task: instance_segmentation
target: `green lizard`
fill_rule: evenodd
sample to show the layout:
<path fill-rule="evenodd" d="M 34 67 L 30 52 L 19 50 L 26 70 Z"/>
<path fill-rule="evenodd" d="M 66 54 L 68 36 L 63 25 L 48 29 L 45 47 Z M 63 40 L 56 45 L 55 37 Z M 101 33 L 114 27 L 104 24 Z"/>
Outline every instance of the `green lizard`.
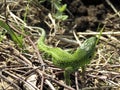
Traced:
<path fill-rule="evenodd" d="M 51 47 L 46 45 L 44 41 L 45 41 L 45 38 L 46 34 L 44 29 L 40 28 L 41 33 L 42 33 L 40 38 L 38 40 L 38 47 L 40 50 L 45 52 L 46 53 L 50 54 L 52 56 L 52 60 L 53 64 L 60 68 L 64 69 L 65 70 L 64 75 L 65 81 L 67 85 L 70 85 L 70 75 L 73 71 L 74 72 L 80 68 L 78 67 L 82 67 L 89 63 L 92 58 L 92 57 L 94 54 L 94 52 L 96 44 L 97 39 L 96 37 L 92 37 L 88 39 L 84 42 L 83 43 L 80 47 L 78 47 L 76 51 L 73 53 L 72 54 L 67 52 L 68 51 L 61 50 L 63 49 L 56 47 L 58 48 Z"/>

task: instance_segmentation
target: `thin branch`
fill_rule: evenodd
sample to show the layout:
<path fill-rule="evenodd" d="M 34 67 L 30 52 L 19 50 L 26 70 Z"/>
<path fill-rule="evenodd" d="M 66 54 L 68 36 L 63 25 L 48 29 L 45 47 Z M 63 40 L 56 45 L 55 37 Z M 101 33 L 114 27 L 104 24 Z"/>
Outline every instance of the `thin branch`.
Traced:
<path fill-rule="evenodd" d="M 113 5 L 110 1 L 111 0 L 105 0 L 107 3 L 113 10 L 120 18 L 120 14 Z"/>
<path fill-rule="evenodd" d="M 81 35 L 98 35 L 100 33 L 98 32 L 79 32 L 76 34 Z M 120 36 L 120 31 L 116 32 L 102 32 L 102 35 L 111 35 Z"/>

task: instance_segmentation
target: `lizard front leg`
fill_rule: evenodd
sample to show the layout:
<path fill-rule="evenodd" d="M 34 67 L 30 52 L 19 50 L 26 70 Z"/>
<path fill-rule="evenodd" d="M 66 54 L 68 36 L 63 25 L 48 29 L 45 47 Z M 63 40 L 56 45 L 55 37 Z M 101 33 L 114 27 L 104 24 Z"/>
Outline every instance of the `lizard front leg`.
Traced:
<path fill-rule="evenodd" d="M 67 67 L 66 69 L 65 67 L 64 75 L 65 83 L 70 86 L 70 74 L 75 70 L 71 67 Z"/>

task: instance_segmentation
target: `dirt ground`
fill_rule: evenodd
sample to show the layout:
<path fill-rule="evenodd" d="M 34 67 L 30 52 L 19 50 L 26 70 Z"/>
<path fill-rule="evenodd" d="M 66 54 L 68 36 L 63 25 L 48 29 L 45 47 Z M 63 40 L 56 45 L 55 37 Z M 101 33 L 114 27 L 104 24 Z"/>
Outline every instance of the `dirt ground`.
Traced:
<path fill-rule="evenodd" d="M 14 0 L 10 2 L 6 0 L 7 2 L 0 1 L 0 20 L 6 21 L 6 18 L 10 25 L 9 25 L 14 31 L 20 35 L 23 35 L 24 39 L 24 47 L 20 48 L 16 43 L 14 43 L 11 37 L 8 32 L 7 32 L 2 28 L 0 28 L 0 38 L 3 36 L 3 40 L 0 39 L 0 86 L 0 90 L 25 90 L 29 87 L 33 89 L 27 89 L 30 90 L 61 90 L 65 89 L 66 90 L 77 90 L 81 89 L 86 90 L 120 90 L 120 16 L 119 12 L 120 8 L 120 0 L 111 0 L 108 2 L 106 2 L 110 0 L 63 0 L 62 3 L 67 5 L 67 9 L 64 14 L 68 15 L 68 19 L 64 21 L 55 20 L 51 15 L 52 11 L 51 4 L 47 0 L 42 3 L 38 3 L 39 0 L 33 0 L 28 3 L 29 0 L 17 0 L 19 1 Z M 87 65 L 84 75 L 81 71 L 81 67 L 76 73 L 71 73 L 71 86 L 68 86 L 64 83 L 63 70 L 53 65 L 50 57 L 44 53 L 37 50 L 36 45 L 38 39 L 40 35 L 40 32 L 31 28 L 26 27 L 25 26 L 32 26 L 41 27 L 45 29 L 47 34 L 46 43 L 51 46 L 57 46 L 63 49 L 69 50 L 70 49 L 75 50 L 78 46 L 78 42 L 76 41 L 76 37 L 82 42 L 87 38 L 99 34 L 99 30 L 101 30 L 104 26 L 103 34 L 100 39 L 99 43 L 96 47 L 96 53 L 93 59 L 89 65 Z M 32 77 L 34 82 L 31 85 L 29 79 Z M 73 35 L 73 30 L 75 30 L 77 36 Z M 75 41 L 72 44 L 69 40 Z M 25 19 L 25 12 L 27 17 Z M 26 31 L 21 31 L 24 29 Z M 27 6 L 28 4 L 28 8 L 26 8 Z M 41 59 L 42 56 L 42 61 Z"/>

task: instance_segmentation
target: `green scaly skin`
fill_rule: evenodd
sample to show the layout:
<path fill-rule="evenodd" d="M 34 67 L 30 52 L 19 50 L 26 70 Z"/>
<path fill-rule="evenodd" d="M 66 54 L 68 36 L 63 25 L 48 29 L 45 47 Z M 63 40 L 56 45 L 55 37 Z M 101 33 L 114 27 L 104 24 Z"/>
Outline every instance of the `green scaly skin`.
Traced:
<path fill-rule="evenodd" d="M 96 43 L 97 38 L 96 37 L 92 37 L 84 41 L 82 45 L 78 48 L 77 49 L 73 54 L 69 53 L 65 51 L 60 48 L 56 48 L 52 47 L 46 45 L 44 41 L 45 41 L 46 34 L 44 29 L 40 28 L 41 33 L 42 33 L 40 38 L 38 40 L 38 47 L 40 50 L 45 52 L 46 53 L 50 54 L 52 56 L 52 60 L 53 64 L 60 68 L 64 69 L 65 70 L 64 75 L 66 84 L 69 85 L 70 85 L 70 75 L 73 71 L 74 72 L 80 68 L 78 67 L 82 67 L 89 63 L 90 63 L 91 60 L 94 54 Z"/>

